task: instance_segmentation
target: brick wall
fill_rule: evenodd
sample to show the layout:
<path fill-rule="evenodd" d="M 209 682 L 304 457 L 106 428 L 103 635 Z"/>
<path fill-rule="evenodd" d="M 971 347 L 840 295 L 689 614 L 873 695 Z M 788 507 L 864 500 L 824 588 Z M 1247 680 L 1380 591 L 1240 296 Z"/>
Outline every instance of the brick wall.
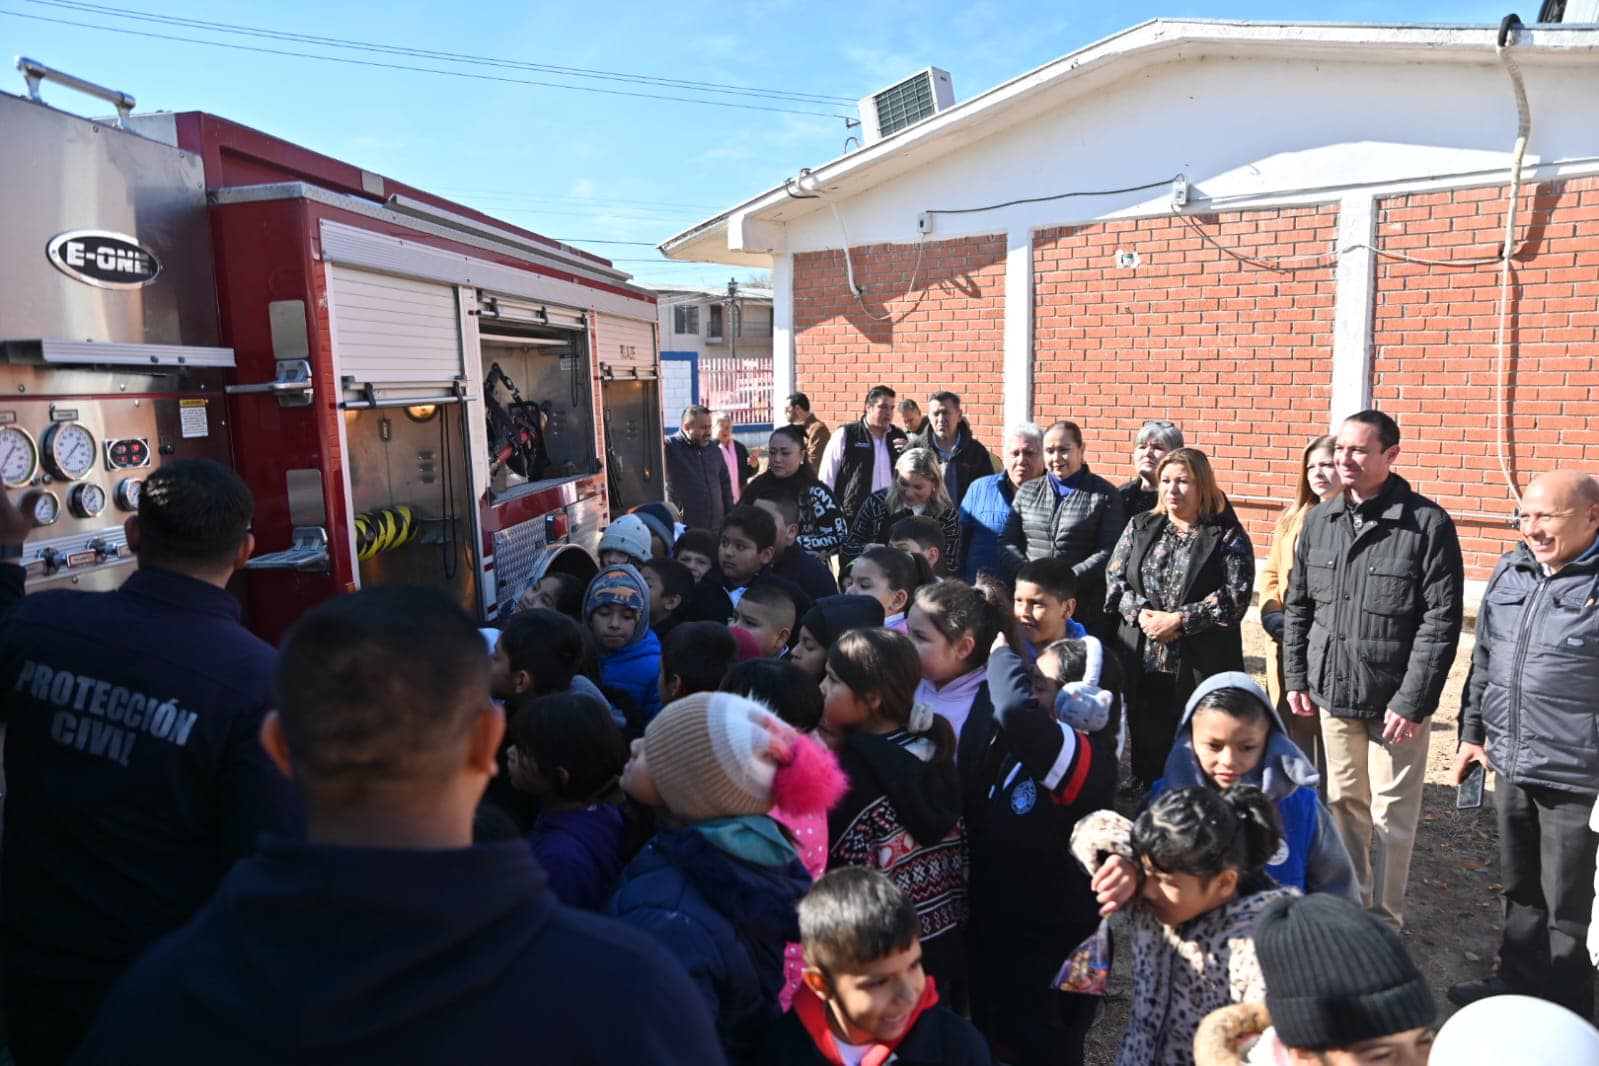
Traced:
<path fill-rule="evenodd" d="M 1495 438 L 1499 264 L 1455 268 L 1378 259 L 1374 316 L 1373 394 L 1376 405 L 1397 417 L 1403 433 L 1399 470 L 1456 515 L 1470 576 L 1484 577 L 1514 535 L 1498 518 L 1509 515 L 1512 501 L 1500 470 Z M 1515 259 L 1511 294 L 1509 459 L 1518 484 L 1524 488 L 1533 475 L 1560 466 L 1599 470 L 1599 178 L 1544 183 L 1523 192 L 1517 216 L 1522 245 Z M 1502 241 L 1507 190 L 1503 186 L 1399 196 L 1378 201 L 1378 247 L 1435 259 L 1494 257 Z"/>
<path fill-rule="evenodd" d="M 848 290 L 843 252 L 801 253 L 794 258 L 794 315 L 796 380 L 812 401 L 814 413 L 832 427 L 860 417 L 867 389 L 884 383 L 924 405 L 930 392 L 948 388 L 962 396 L 963 408 L 979 439 L 997 449 L 1003 418 L 1004 237 L 994 236 L 924 243 L 918 269 L 916 245 L 871 245 L 852 248 L 855 278 L 867 291 L 864 311 Z M 877 321 L 869 315 L 893 314 L 893 321 Z"/>
<path fill-rule="evenodd" d="M 1334 287 L 1331 257 L 1337 223 L 1336 209 L 1324 207 L 1128 220 L 1040 231 L 1034 241 L 1035 329 L 1034 415 L 1041 424 L 1068 417 L 1084 427 L 1090 466 L 1118 484 L 1132 475 L 1132 439 L 1144 419 L 1165 418 L 1180 424 L 1188 443 L 1206 451 L 1263 556 L 1280 502 L 1292 497 L 1300 454 L 1308 440 L 1325 431 L 1331 391 Z M 1295 257 L 1277 269 L 1227 254 L 1200 234 L 1248 256 L 1269 260 Z M 1139 254 L 1136 269 L 1116 265 L 1118 248 Z"/>

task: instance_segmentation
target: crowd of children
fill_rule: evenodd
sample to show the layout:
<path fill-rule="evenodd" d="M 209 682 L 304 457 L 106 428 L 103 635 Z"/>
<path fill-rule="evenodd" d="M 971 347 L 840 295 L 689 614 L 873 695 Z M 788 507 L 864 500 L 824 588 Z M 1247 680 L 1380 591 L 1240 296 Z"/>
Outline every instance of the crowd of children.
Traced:
<path fill-rule="evenodd" d="M 718 531 L 671 529 L 624 515 L 604 532 L 597 575 L 575 596 L 564 574 L 537 574 L 494 643 L 493 690 L 511 713 L 502 781 L 489 790 L 480 827 L 514 823 L 566 904 L 609 914 L 657 938 L 684 967 L 709 1008 L 731 1063 L 1081 1063 L 1111 962 L 1109 914 L 1123 910 L 1134 1001 L 1118 1064 L 1191 1063 L 1206 1014 L 1272 996 L 1271 965 L 1257 956 L 1254 927 L 1282 901 L 1307 893 L 1328 901 L 1353 899 L 1353 870 L 1319 796 L 1317 771 L 1292 742 L 1264 689 L 1242 672 L 1215 675 L 1193 692 L 1165 770 L 1132 820 L 1115 812 L 1122 726 L 1122 663 L 1077 621 L 1074 569 L 1054 558 L 1027 562 L 1008 589 L 986 575 L 973 584 L 943 576 L 943 530 L 924 515 L 902 518 L 846 567 L 841 591 L 829 567 L 802 547 L 802 505 L 784 484 L 755 482 Z M 1401 1020 L 1433 1021 L 1418 1003 Z"/>

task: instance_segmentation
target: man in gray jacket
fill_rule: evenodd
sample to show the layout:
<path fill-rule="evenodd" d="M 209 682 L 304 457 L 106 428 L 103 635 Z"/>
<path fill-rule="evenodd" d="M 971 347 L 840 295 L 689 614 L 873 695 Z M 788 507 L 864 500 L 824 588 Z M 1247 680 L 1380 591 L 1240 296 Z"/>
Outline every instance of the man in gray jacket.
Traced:
<path fill-rule="evenodd" d="M 696 404 L 685 408 L 679 433 L 668 436 L 665 446 L 668 500 L 678 509 L 686 526 L 718 531 L 725 515 L 733 506 L 732 486 L 728 469 L 721 452 L 712 442 L 712 414 L 709 408 Z"/>
<path fill-rule="evenodd" d="M 1397 931 L 1401 927 L 1410 862 L 1421 809 L 1428 748 L 1427 720 L 1435 710 L 1457 649 L 1462 620 L 1463 562 L 1454 524 L 1442 508 L 1413 490 L 1392 468 L 1399 455 L 1399 426 L 1384 413 L 1370 409 L 1350 416 L 1338 430 L 1334 455 L 1344 492 L 1320 504 L 1307 515 L 1297 547 L 1286 601 L 1283 655 L 1285 685 L 1291 710 L 1302 717 L 1320 714 L 1328 774 L 1328 803 L 1353 861 L 1365 905 Z"/>
<path fill-rule="evenodd" d="M 1599 482 L 1580 472 L 1549 472 L 1534 479 L 1523 498 L 1519 517 L 1522 543 L 1500 559 L 1488 584 L 1477 621 L 1472 666 L 1463 701 L 1455 776 L 1460 782 L 1475 763 L 1494 771 L 1504 918 L 1498 975 L 1450 987 L 1449 999 L 1461 1006 L 1490 995 L 1512 993 L 1542 997 L 1591 1019 L 1595 976 L 1584 947 L 1595 893 L 1592 877 L 1599 838 L 1587 825 L 1599 788 L 1599 713 L 1595 709 L 1599 671 Z"/>

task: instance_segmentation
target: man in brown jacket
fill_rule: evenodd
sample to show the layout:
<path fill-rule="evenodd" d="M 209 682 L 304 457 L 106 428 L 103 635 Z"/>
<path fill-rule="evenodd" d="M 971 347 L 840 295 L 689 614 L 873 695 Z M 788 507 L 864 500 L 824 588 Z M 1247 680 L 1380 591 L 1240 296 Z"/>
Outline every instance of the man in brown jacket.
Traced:
<path fill-rule="evenodd" d="M 807 395 L 802 392 L 794 392 L 788 396 L 784 413 L 791 424 L 806 432 L 805 457 L 813 472 L 819 471 L 823 453 L 830 439 L 830 429 L 812 413 Z"/>

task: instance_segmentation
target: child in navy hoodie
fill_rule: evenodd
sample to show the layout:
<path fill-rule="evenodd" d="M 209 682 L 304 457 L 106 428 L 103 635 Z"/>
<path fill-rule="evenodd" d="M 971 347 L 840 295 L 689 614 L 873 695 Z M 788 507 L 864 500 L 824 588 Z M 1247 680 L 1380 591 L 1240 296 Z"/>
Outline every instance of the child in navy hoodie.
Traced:
<path fill-rule="evenodd" d="M 631 798 L 659 811 L 671 826 L 652 839 L 624 871 L 609 911 L 628 925 L 654 935 L 685 966 L 715 1017 L 722 1045 L 731 1063 L 755 1063 L 761 1040 L 777 1017 L 786 942 L 797 939 L 796 904 L 811 884 L 790 837 L 768 813 L 776 806 L 794 814 L 828 810 L 845 787 L 836 760 L 821 744 L 796 732 L 754 700 L 726 693 L 700 693 L 669 703 L 634 744 L 622 783 Z"/>
<path fill-rule="evenodd" d="M 1198 686 L 1188 700 L 1163 777 L 1153 784 L 1145 805 L 1165 791 L 1195 786 L 1224 791 L 1240 784 L 1260 788 L 1276 807 L 1282 823 L 1282 843 L 1266 871 L 1277 883 L 1307 892 L 1325 892 L 1361 903 L 1351 859 L 1316 789 L 1320 777 L 1309 759 L 1291 740 L 1266 691 L 1246 673 L 1231 671 L 1211 676 Z"/>
<path fill-rule="evenodd" d="M 627 758 L 627 745 L 608 708 L 590 696 L 567 693 L 539 697 L 517 711 L 511 725 L 512 742 L 508 762 L 512 784 L 538 801 L 539 809 L 529 840 L 533 852 L 561 903 L 600 912 L 609 898 L 627 856 L 624 843 L 629 826 L 615 786 Z"/>
<path fill-rule="evenodd" d="M 1099 927 L 1098 906 L 1086 875 L 1069 856 L 1071 834 L 1080 817 L 1113 803 L 1116 772 L 1113 679 L 1103 676 L 1103 664 L 1117 665 L 1113 655 L 1084 656 L 1076 670 L 1065 670 L 1066 652 L 1080 642 L 1062 641 L 1045 647 L 1031 676 L 1021 656 L 1006 643 L 1001 624 L 966 622 L 992 642 L 986 664 L 988 717 L 967 721 L 961 745 L 961 768 L 971 849 L 973 1017 L 1004 1061 L 1021 1066 L 1083 1062 L 1085 1036 L 1097 1010 L 1098 998 L 1056 990 L 1051 980 L 1066 957 Z M 1002 592 L 981 576 L 985 598 L 996 612 L 1002 609 Z M 954 613 L 945 608 L 944 625 L 977 612 Z"/>
<path fill-rule="evenodd" d="M 661 644 L 649 624 L 649 586 L 637 569 L 626 563 L 603 567 L 589 585 L 584 601 L 583 615 L 598 647 L 602 682 L 624 692 L 635 700 L 645 722 L 654 717 L 661 707 L 659 683 Z"/>
<path fill-rule="evenodd" d="M 908 897 L 883 875 L 865 869 L 845 868 L 823 876 L 800 904 L 799 919 L 805 959 L 804 986 L 795 1000 L 794 1010 L 780 1021 L 763 1048 L 762 1062 L 768 1066 L 853 1063 L 874 1066 L 891 1062 L 909 1066 L 986 1066 L 993 1061 L 982 1036 L 967 1022 L 940 1003 L 936 983 L 921 966 L 920 921 Z"/>

